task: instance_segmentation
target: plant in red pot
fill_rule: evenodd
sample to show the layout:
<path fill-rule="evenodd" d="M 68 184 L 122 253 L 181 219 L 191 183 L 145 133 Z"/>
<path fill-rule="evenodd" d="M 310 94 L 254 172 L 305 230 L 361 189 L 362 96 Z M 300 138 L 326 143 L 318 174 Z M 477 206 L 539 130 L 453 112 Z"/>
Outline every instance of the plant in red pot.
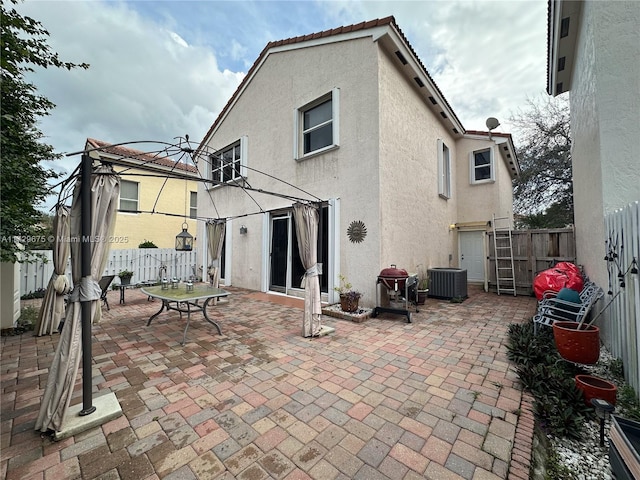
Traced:
<path fill-rule="evenodd" d="M 353 290 L 352 285 L 343 274 L 339 274 L 339 286 L 334 287 L 334 290 L 339 293 L 340 299 L 341 309 L 346 312 L 356 312 L 358 309 L 359 303 L 362 293 L 356 290 Z"/>

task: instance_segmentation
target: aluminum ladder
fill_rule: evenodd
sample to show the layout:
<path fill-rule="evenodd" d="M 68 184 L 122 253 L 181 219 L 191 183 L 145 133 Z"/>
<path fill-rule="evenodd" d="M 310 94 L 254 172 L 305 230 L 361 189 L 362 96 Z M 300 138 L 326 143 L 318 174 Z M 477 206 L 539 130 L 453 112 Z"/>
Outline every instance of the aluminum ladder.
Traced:
<path fill-rule="evenodd" d="M 497 217 L 493 214 L 492 226 L 493 230 L 497 291 L 498 295 L 505 293 L 509 293 L 516 296 L 516 290 L 514 266 L 513 253 L 511 217 Z"/>

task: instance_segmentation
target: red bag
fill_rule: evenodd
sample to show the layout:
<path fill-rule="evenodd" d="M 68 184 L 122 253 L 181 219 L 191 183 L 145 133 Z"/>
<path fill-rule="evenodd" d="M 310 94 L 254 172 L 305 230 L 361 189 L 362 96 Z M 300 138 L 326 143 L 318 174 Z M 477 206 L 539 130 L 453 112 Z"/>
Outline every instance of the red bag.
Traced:
<path fill-rule="evenodd" d="M 581 273 L 578 267 L 572 263 L 566 262 L 561 262 L 551 268 L 540 272 L 535 278 L 533 283 L 534 293 L 537 299 L 540 300 L 543 298 L 543 294 L 548 291 L 558 292 L 563 288 L 569 288 L 578 292 L 582 290 L 584 286 L 584 281 Z"/>

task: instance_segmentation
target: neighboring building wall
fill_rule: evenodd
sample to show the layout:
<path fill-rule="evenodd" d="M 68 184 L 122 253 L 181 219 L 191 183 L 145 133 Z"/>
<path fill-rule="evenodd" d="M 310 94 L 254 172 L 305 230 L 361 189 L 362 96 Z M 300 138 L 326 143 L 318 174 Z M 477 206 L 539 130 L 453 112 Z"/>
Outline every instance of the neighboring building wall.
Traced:
<path fill-rule="evenodd" d="M 640 9 L 637 2 L 615 2 L 616 9 L 604 2 L 584 2 L 570 96 L 576 237 L 577 258 L 591 278 L 601 285 L 607 285 L 608 280 L 604 255 L 604 240 L 608 237 L 604 227 L 604 215 L 640 198 L 640 185 L 638 170 L 640 151 L 638 132 L 640 121 L 640 48 Z"/>
<path fill-rule="evenodd" d="M 198 181 L 187 181 L 187 190 L 185 199 L 185 180 L 169 179 L 165 183 L 165 178 L 149 176 L 150 172 L 143 172 L 139 170 L 129 169 L 127 175 L 121 176 L 121 180 L 138 182 L 139 210 L 145 212 L 152 211 L 170 213 L 178 216 L 169 216 L 160 214 L 117 212 L 113 240 L 110 246 L 111 250 L 137 248 L 139 244 L 146 240 L 152 241 L 159 248 L 175 248 L 175 236 L 182 231 L 182 225 L 185 220 L 183 216 L 186 208 L 188 231 L 196 237 L 196 220 L 188 218 L 190 214 L 189 203 L 190 192 L 196 192 L 198 188 Z M 137 173 L 143 173 L 147 176 L 135 176 Z M 122 167 L 115 167 L 115 171 L 121 171 Z M 196 238 L 195 245 L 199 246 Z"/>

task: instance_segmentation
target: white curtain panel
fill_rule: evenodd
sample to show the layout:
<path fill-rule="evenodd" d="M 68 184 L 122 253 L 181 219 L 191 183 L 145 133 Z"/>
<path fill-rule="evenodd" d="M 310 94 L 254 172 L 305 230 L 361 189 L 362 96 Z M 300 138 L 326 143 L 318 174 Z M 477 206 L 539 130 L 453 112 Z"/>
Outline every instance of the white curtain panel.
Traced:
<path fill-rule="evenodd" d="M 305 303 L 302 333 L 303 337 L 311 337 L 319 334 L 321 329 L 321 298 L 319 276 L 322 272 L 317 260 L 317 249 L 319 218 L 318 207 L 309 204 L 295 203 L 293 207 L 296 234 L 298 242 L 300 259 L 306 271 L 301 285 L 305 290 Z"/>
<path fill-rule="evenodd" d="M 70 283 L 65 273 L 66 265 L 70 250 L 70 209 L 62 204 L 57 207 L 53 223 L 53 233 L 55 237 L 53 248 L 53 261 L 54 271 L 49 281 L 39 313 L 36 330 L 38 336 L 50 335 L 57 331 L 58 324 L 63 316 L 65 307 L 64 298 L 70 289 Z"/>
<path fill-rule="evenodd" d="M 212 287 L 219 288 L 220 272 L 219 262 L 221 255 L 225 236 L 226 222 L 223 220 L 211 220 L 206 223 L 208 256 L 210 264 L 207 271 Z M 213 305 L 217 304 L 217 299 L 214 299 L 212 303 Z"/>
<path fill-rule="evenodd" d="M 101 165 L 93 169 L 91 180 L 92 219 L 91 226 L 91 276 L 81 278 L 81 245 L 79 241 L 71 242 L 71 257 L 74 288 L 71 292 L 64 325 L 49 372 L 47 382 L 35 428 L 43 432 L 61 430 L 64 422 L 64 417 L 70 404 L 82 354 L 81 302 L 91 301 L 91 317 L 94 322 L 99 318 L 101 289 L 98 283 L 107 263 L 109 246 L 108 240 L 113 231 L 118 202 L 120 180 L 111 167 L 106 165 Z M 71 236 L 80 240 L 81 226 L 80 179 L 75 186 L 71 211 Z"/>

